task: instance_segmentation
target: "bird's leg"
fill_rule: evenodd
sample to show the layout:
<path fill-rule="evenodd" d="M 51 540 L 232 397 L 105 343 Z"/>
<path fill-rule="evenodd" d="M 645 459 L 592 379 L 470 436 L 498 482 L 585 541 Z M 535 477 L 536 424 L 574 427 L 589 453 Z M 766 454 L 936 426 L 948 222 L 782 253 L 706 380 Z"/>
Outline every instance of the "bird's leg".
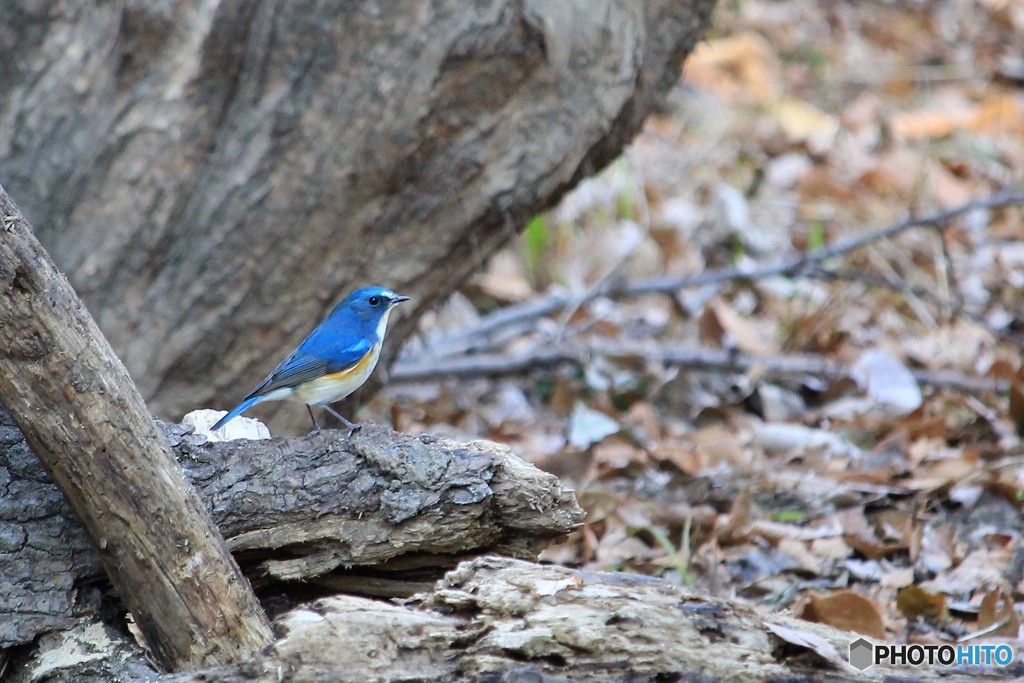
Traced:
<path fill-rule="evenodd" d="M 314 426 L 314 430 L 310 433 L 312 434 L 319 433 L 321 429 L 315 417 L 310 405 L 307 404 L 307 409 Z"/>
<path fill-rule="evenodd" d="M 351 422 L 328 405 L 324 404 L 322 407 L 346 425 L 352 434 L 360 428 L 360 424 Z"/>

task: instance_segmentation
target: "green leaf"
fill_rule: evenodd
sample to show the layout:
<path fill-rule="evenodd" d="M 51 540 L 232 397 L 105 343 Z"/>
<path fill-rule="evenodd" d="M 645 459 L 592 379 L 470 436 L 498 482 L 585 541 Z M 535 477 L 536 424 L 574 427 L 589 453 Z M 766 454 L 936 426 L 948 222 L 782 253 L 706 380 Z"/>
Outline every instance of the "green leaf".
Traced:
<path fill-rule="evenodd" d="M 523 232 L 521 240 L 523 247 L 523 259 L 528 275 L 535 279 L 540 268 L 541 261 L 549 246 L 549 227 L 545 215 L 537 215 L 529 221 Z"/>

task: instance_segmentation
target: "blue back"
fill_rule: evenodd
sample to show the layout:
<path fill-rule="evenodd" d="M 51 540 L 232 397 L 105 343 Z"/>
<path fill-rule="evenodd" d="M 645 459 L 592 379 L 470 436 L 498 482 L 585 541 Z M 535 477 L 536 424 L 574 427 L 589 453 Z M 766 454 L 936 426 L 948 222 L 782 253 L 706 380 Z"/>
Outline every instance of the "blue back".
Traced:
<path fill-rule="evenodd" d="M 388 309 L 386 302 L 395 295 L 389 290 L 378 287 L 366 287 L 353 292 L 335 307 L 328 316 L 296 349 L 296 353 L 312 356 L 336 362 L 352 357 L 351 364 L 358 362 L 370 346 L 379 342 L 378 331 L 379 321 Z M 371 297 L 377 297 L 382 303 L 375 306 L 370 304 Z M 356 357 L 352 351 L 355 347 L 362 348 L 366 349 Z"/>

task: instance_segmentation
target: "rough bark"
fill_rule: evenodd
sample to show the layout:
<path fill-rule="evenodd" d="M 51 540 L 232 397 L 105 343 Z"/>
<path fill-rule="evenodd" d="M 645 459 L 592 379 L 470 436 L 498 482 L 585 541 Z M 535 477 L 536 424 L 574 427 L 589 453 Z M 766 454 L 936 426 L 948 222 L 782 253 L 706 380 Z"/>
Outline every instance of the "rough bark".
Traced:
<path fill-rule="evenodd" d="M 86 529 L 114 586 L 118 589 L 158 661 L 171 670 L 232 662 L 266 645 L 271 637 L 269 622 L 195 492 L 188 483 L 126 371 L 64 277 L 57 270 L 4 190 L 0 192 L 0 399 Z M 35 581 L 46 581 L 46 574 L 33 576 Z"/>
<path fill-rule="evenodd" d="M 581 523 L 583 515 L 572 492 L 563 489 L 557 478 L 528 465 L 500 445 L 488 442 L 458 443 L 442 439 L 397 434 L 386 428 L 366 425 L 346 442 L 345 433 L 328 430 L 306 438 L 210 443 L 176 425 L 164 425 L 175 454 L 243 568 L 257 586 L 283 580 L 297 580 L 358 593 L 405 596 L 427 587 L 465 555 L 493 552 L 528 558 Z M 39 634 L 70 626 L 78 614 L 95 611 L 98 598 L 91 585 L 101 578 L 99 555 L 14 426 L 0 413 L 0 568 L 0 647 L 29 642 Z"/>
<path fill-rule="evenodd" d="M 40 238 L 75 286 L 128 368 L 155 414 L 175 418 L 197 406 L 226 407 L 250 389 L 352 285 L 377 282 L 415 297 L 394 328 L 384 353 L 393 353 L 421 313 L 448 295 L 531 216 L 615 157 L 678 75 L 681 62 L 708 22 L 714 0 L 404 0 L 386 3 L 262 0 L 200 0 L 48 3 L 18 0 L 0 3 L 0 45 L 11 58 L 0 62 L 0 178 L 42 231 Z"/>
<path fill-rule="evenodd" d="M 325 598 L 287 614 L 276 622 L 280 637 L 273 646 L 244 664 L 199 672 L 158 677 L 173 683 L 312 681 L 433 681 L 437 680 L 498 681 L 621 681 L 625 680 L 748 681 L 1015 680 L 1022 674 L 1020 664 L 1005 668 L 871 667 L 861 672 L 847 663 L 848 644 L 859 636 L 738 602 L 716 598 L 651 577 L 579 571 L 487 556 L 459 565 L 430 591 L 403 606 L 349 596 Z M 78 678 L 63 677 L 58 680 L 146 680 L 146 671 L 126 670 L 124 662 L 115 658 L 89 663 L 95 674 L 72 667 Z M 18 683 L 39 679 L 19 678 Z"/>

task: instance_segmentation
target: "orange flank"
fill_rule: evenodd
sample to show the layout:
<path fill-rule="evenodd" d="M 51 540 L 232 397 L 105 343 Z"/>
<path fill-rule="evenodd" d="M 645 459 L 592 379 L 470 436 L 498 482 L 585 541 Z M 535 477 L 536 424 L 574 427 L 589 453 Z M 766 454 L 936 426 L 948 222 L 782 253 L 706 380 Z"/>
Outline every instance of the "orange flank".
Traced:
<path fill-rule="evenodd" d="M 357 363 L 341 371 L 325 375 L 320 379 L 323 381 L 342 381 L 351 376 L 367 369 L 376 360 L 374 351 L 378 350 L 378 347 L 373 347 Z"/>
<path fill-rule="evenodd" d="M 358 362 L 347 368 L 306 382 L 297 387 L 288 398 L 312 405 L 320 405 L 338 400 L 347 396 L 360 387 L 372 372 L 378 360 L 380 351 L 379 342 Z"/>

